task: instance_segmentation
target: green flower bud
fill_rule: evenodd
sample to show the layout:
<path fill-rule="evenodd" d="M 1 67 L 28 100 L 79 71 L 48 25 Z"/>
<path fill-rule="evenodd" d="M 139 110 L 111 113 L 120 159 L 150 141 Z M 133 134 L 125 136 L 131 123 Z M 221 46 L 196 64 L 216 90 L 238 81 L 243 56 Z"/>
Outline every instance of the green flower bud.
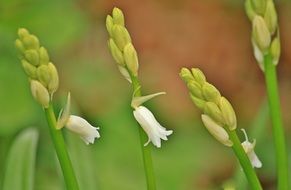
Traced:
<path fill-rule="evenodd" d="M 18 35 L 21 40 L 23 40 L 23 38 L 30 35 L 27 29 L 23 28 L 19 28 L 18 31 Z"/>
<path fill-rule="evenodd" d="M 215 139 L 216 139 L 220 142 L 226 146 L 230 147 L 234 144 L 233 143 L 229 138 L 229 136 L 225 129 L 213 120 L 212 118 L 205 114 L 203 114 L 202 113 L 201 118 L 203 122 L 203 123 L 211 135 L 213 135 Z"/>
<path fill-rule="evenodd" d="M 197 68 L 192 68 L 191 70 L 194 78 L 196 81 L 197 82 L 202 86 L 206 81 L 206 77 L 205 76 L 201 70 Z"/>
<path fill-rule="evenodd" d="M 204 96 L 207 101 L 211 102 L 218 103 L 219 100 L 221 96 L 219 91 L 211 84 L 207 82 L 206 81 L 202 87 L 203 96 Z"/>
<path fill-rule="evenodd" d="M 251 0 L 251 3 L 253 8 L 257 14 L 263 15 L 265 11 L 266 7 L 266 0 Z"/>
<path fill-rule="evenodd" d="M 125 46 L 129 43 L 131 43 L 131 39 L 129 34 L 126 28 L 122 26 L 118 25 L 113 25 L 112 29 L 113 39 L 120 50 L 123 50 Z"/>
<path fill-rule="evenodd" d="M 274 66 L 275 65 L 277 65 L 279 61 L 281 50 L 279 37 L 278 36 L 272 41 L 270 49 L 270 53 L 272 56 Z"/>
<path fill-rule="evenodd" d="M 123 53 L 124 51 L 124 57 L 125 63 L 130 72 L 135 76 L 139 75 L 138 74 L 138 66 L 139 68 L 137 53 L 134 47 L 131 43 L 128 43 L 125 47 Z"/>
<path fill-rule="evenodd" d="M 51 75 L 50 71 L 48 67 L 48 65 L 42 65 L 38 67 L 37 70 L 37 76 L 40 82 L 46 87 L 48 87 L 49 82 L 50 84 L 51 79 Z"/>
<path fill-rule="evenodd" d="M 190 97 L 192 101 L 199 109 L 204 110 L 204 109 L 206 102 L 205 100 L 198 98 L 190 93 Z"/>
<path fill-rule="evenodd" d="M 30 82 L 32 95 L 33 95 L 34 99 L 45 108 L 48 108 L 49 106 L 50 97 L 48 92 L 46 88 L 39 82 L 35 80 L 31 80 Z"/>
<path fill-rule="evenodd" d="M 124 26 L 124 16 L 121 10 L 120 9 L 115 7 L 112 12 L 113 22 L 115 24 L 119 25 Z"/>
<path fill-rule="evenodd" d="M 219 123 L 223 123 L 224 122 L 221 111 L 217 105 L 215 103 L 211 102 L 206 102 L 204 108 L 204 113 L 208 115 L 214 120 Z"/>
<path fill-rule="evenodd" d="M 255 18 L 253 20 L 253 33 L 252 33 L 254 41 L 262 52 L 265 52 L 269 48 L 271 40 L 271 36 L 265 21 L 261 16 L 255 16 Z"/>
<path fill-rule="evenodd" d="M 50 74 L 50 80 L 48 84 L 48 90 L 50 94 L 52 94 L 58 89 L 59 83 L 59 79 L 57 70 L 53 63 L 50 62 L 48 65 L 48 69 Z"/>
<path fill-rule="evenodd" d="M 188 88 L 192 94 L 193 95 L 198 98 L 200 99 L 204 99 L 202 91 L 201 86 L 200 84 L 193 80 L 194 81 L 189 81 L 191 82 L 187 83 Z"/>
<path fill-rule="evenodd" d="M 26 50 L 24 54 L 24 56 L 29 63 L 35 66 L 38 66 L 39 64 L 39 55 L 37 51 L 38 50 L 31 49 L 30 50 Z"/>
<path fill-rule="evenodd" d="M 123 55 L 122 53 L 117 46 L 112 38 L 110 38 L 108 42 L 108 45 L 112 56 L 117 63 L 121 66 L 125 66 Z"/>
<path fill-rule="evenodd" d="M 253 8 L 251 2 L 251 0 L 246 0 L 245 3 L 245 7 L 246 13 L 250 21 L 252 21 L 256 14 L 256 13 Z"/>
<path fill-rule="evenodd" d="M 17 39 L 15 42 L 15 46 L 19 52 L 24 53 L 25 49 L 22 42 L 20 41 L 22 40 Z"/>
<path fill-rule="evenodd" d="M 182 68 L 179 74 L 183 81 L 187 83 L 191 81 L 194 81 L 194 78 L 190 70 L 186 68 Z"/>
<path fill-rule="evenodd" d="M 39 47 L 39 41 L 37 37 L 33 35 L 26 35 L 28 36 L 24 36 L 24 38 L 22 40 L 23 43 L 25 48 L 28 49 L 38 49 Z"/>
<path fill-rule="evenodd" d="M 267 5 L 266 10 L 264 17 L 264 19 L 269 30 L 272 36 L 273 33 L 274 34 L 277 29 L 278 21 L 277 15 L 274 4 L 272 0 L 268 0 L 270 1 L 267 1 Z"/>
<path fill-rule="evenodd" d="M 112 32 L 113 22 L 113 18 L 109 15 L 107 15 L 106 20 L 106 28 L 110 36 L 111 38 L 112 36 Z"/>
<path fill-rule="evenodd" d="M 36 72 L 37 68 L 31 64 L 27 62 L 27 61 L 23 59 L 24 60 L 21 60 L 22 65 L 25 72 L 30 78 L 35 79 L 37 78 L 37 76 Z"/>
<path fill-rule="evenodd" d="M 44 47 L 40 47 L 39 50 L 39 59 L 40 65 L 47 65 L 49 62 L 49 56 L 47 51 Z"/>
<path fill-rule="evenodd" d="M 220 100 L 219 105 L 222 115 L 222 116 L 224 120 L 224 124 L 228 125 L 226 126 L 231 130 L 235 130 L 237 126 L 236 114 L 235 113 L 232 106 L 228 100 L 224 97 L 221 97 Z"/>

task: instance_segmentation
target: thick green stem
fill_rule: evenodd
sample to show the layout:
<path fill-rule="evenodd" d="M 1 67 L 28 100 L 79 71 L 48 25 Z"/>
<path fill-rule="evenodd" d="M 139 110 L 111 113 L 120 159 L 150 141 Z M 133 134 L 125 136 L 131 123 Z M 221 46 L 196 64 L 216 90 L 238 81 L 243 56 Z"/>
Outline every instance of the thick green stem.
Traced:
<path fill-rule="evenodd" d="M 265 75 L 265 79 L 267 91 L 270 110 L 271 118 L 273 129 L 273 136 L 275 144 L 275 149 L 277 165 L 278 187 L 279 190 L 287 190 L 289 185 L 288 182 L 288 169 L 287 154 L 285 142 L 284 130 L 282 122 L 280 103 L 278 91 L 277 77 L 276 70 L 276 66 L 272 62 L 272 58 L 270 54 L 266 54 L 264 58 Z"/>
<path fill-rule="evenodd" d="M 53 108 L 54 107 L 50 104 L 48 108 L 45 109 L 45 112 L 52 140 L 58 157 L 63 174 L 67 189 L 68 190 L 77 190 L 79 189 L 76 177 L 69 157 L 64 140 L 63 135 L 61 130 L 57 130 L 56 127 L 56 120 Z"/>
<path fill-rule="evenodd" d="M 233 150 L 236 155 L 245 174 L 250 186 L 252 190 L 262 190 L 262 188 L 259 180 L 255 172 L 254 168 L 253 168 L 249 159 L 245 152 L 237 135 L 235 131 L 232 131 L 228 130 L 228 132 L 230 139 L 233 143 L 233 147 L 232 145 Z"/>
<path fill-rule="evenodd" d="M 156 185 L 154 172 L 152 159 L 151 152 L 151 146 L 144 146 L 144 143 L 147 142 L 148 138 L 147 136 L 141 127 L 139 127 L 138 130 L 139 130 L 140 142 L 141 147 L 142 151 L 144 167 L 146 177 L 147 185 L 147 189 L 150 190 L 156 190 Z M 131 78 L 132 80 L 132 85 L 135 97 L 138 97 L 142 95 L 140 86 L 141 87 L 137 78 L 132 76 Z"/>

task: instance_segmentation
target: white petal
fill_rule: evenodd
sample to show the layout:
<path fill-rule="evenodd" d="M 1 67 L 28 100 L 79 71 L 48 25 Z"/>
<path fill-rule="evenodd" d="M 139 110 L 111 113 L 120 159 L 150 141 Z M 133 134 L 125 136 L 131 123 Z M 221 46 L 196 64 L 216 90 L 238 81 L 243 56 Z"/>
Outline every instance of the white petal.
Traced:
<path fill-rule="evenodd" d="M 218 141 L 227 146 L 231 147 L 233 144 L 233 143 L 229 138 L 229 136 L 225 129 L 219 125 L 207 115 L 206 114 L 202 114 L 201 117 L 204 124 L 207 129 L 211 135 L 213 135 Z"/>
<path fill-rule="evenodd" d="M 126 68 L 122 67 L 123 66 L 118 66 L 120 72 L 125 78 L 125 79 L 131 83 L 132 83 L 130 75 Z"/>
<path fill-rule="evenodd" d="M 148 136 L 150 141 L 157 147 L 160 148 L 161 146 L 161 139 L 166 140 L 167 140 L 167 136 L 168 136 L 174 132 L 170 130 L 168 130 L 168 131 L 158 123 L 151 111 L 147 109 L 147 108 L 143 106 L 138 106 L 133 112 L 135 118 L 141 126 Z"/>
<path fill-rule="evenodd" d="M 260 68 L 261 68 L 262 71 L 264 71 L 264 56 L 263 54 L 254 41 L 252 40 L 253 49 L 254 53 L 254 55 L 258 63 Z"/>
<path fill-rule="evenodd" d="M 261 162 L 253 150 L 252 152 L 248 153 L 248 156 L 250 160 L 253 167 L 256 168 L 261 168 L 262 167 L 262 163 Z"/>
<path fill-rule="evenodd" d="M 99 132 L 96 130 L 100 128 L 93 127 L 92 125 L 91 125 L 84 119 L 78 116 L 71 115 L 68 120 L 66 124 L 66 128 L 75 133 L 79 135 L 83 141 L 87 144 L 92 143 L 93 145 L 95 138 L 99 138 L 100 136 Z"/>

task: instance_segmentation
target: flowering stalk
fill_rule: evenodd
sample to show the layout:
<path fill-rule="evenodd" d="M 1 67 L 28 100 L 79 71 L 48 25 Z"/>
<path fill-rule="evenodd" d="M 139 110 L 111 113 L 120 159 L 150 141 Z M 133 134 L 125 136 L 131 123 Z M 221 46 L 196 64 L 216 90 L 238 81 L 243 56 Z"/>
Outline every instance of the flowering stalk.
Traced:
<path fill-rule="evenodd" d="M 245 5 L 247 15 L 252 23 L 252 42 L 254 50 L 254 54 L 257 61 L 260 67 L 264 73 L 268 97 L 269 104 L 274 136 L 277 165 L 278 189 L 283 190 L 287 190 L 289 186 L 288 177 L 288 164 L 287 151 L 283 125 L 282 120 L 279 96 L 278 90 L 278 86 L 276 70 L 276 65 L 278 64 L 280 55 L 280 40 L 277 15 L 273 0 L 261 1 L 263 0 L 246 0 Z"/>
<path fill-rule="evenodd" d="M 203 111 L 201 117 L 204 124 L 209 133 L 215 137 L 218 141 L 226 146 L 231 147 L 240 163 L 252 189 L 261 190 L 262 188 L 254 169 L 255 167 L 259 168 L 261 167 L 261 163 L 254 151 L 255 143 L 256 142 L 250 143 L 246 135 L 246 140 L 242 144 L 238 137 L 236 132 L 237 124 L 236 116 L 231 104 L 225 97 L 221 96 L 220 92 L 211 84 L 207 82 L 206 78 L 201 70 L 194 68 L 191 71 L 185 68 L 182 68 L 180 74 L 181 77 L 187 85 L 190 92 L 190 96 L 193 102 L 197 107 Z"/>
<path fill-rule="evenodd" d="M 28 77 L 30 84 L 32 94 L 34 98 L 43 108 L 45 112 L 51 136 L 62 170 L 65 180 L 66 185 L 68 190 L 78 190 L 78 183 L 69 157 L 61 130 L 64 127 L 77 134 L 83 139 L 86 144 L 94 143 L 95 138 L 99 138 L 100 136 L 96 128 L 90 125 L 87 121 L 80 117 L 72 115 L 70 115 L 70 94 L 69 92 L 66 106 L 60 115 L 57 122 L 52 104 L 53 94 L 58 89 L 59 83 L 59 79 L 57 70 L 53 63 L 50 60 L 47 51 L 44 47 L 40 47 L 39 41 L 37 37 L 31 34 L 24 28 L 18 30 L 18 38 L 15 42 L 15 45 L 19 52 L 19 56 L 24 70 Z"/>
<path fill-rule="evenodd" d="M 154 146 L 161 148 L 161 140 L 167 140 L 167 136 L 173 133 L 160 125 L 150 110 L 144 106 L 142 106 L 143 103 L 155 97 L 165 93 L 158 93 L 145 96 L 142 96 L 141 90 L 141 86 L 138 79 L 138 66 L 139 68 L 137 53 L 131 41 L 130 35 L 125 26 L 124 16 L 121 10 L 115 7 L 112 12 L 112 16 L 108 15 L 106 19 L 106 27 L 109 34 L 109 38 L 108 43 L 109 49 L 112 56 L 116 62 L 119 69 L 122 75 L 132 84 L 133 92 L 133 96 L 132 100 L 131 105 L 133 109 L 133 114 L 135 118 L 140 125 L 139 132 L 141 146 L 143 158 L 145 172 L 147 183 L 147 190 L 155 190 L 156 186 L 151 153 L 151 147 L 147 146 L 151 141 Z"/>

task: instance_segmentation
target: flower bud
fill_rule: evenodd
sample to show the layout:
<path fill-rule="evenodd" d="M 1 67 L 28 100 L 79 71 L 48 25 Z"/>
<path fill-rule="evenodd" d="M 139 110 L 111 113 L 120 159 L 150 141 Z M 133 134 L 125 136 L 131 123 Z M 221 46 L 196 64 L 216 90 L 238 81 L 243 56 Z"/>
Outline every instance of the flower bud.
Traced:
<path fill-rule="evenodd" d="M 186 68 L 182 68 L 179 74 L 183 81 L 187 83 L 194 80 L 194 78 L 190 70 Z"/>
<path fill-rule="evenodd" d="M 121 10 L 120 9 L 115 7 L 112 12 L 113 22 L 114 24 L 118 24 L 119 25 L 124 26 L 124 16 Z"/>
<path fill-rule="evenodd" d="M 250 21 L 252 21 L 256 14 L 256 13 L 253 8 L 251 2 L 251 0 L 246 0 L 245 3 L 245 7 L 246 13 Z"/>
<path fill-rule="evenodd" d="M 219 105 L 222 115 L 222 116 L 224 120 L 224 125 L 225 123 L 230 130 L 235 130 L 237 126 L 237 122 L 235 113 L 232 106 L 228 100 L 224 97 L 221 97 L 220 100 Z"/>
<path fill-rule="evenodd" d="M 53 63 L 50 62 L 48 65 L 48 72 L 50 75 L 50 79 L 48 83 L 48 91 L 52 94 L 58 89 L 59 83 L 59 79 L 57 70 Z"/>
<path fill-rule="evenodd" d="M 49 82 L 50 84 L 51 76 L 50 71 L 48 67 L 48 65 L 42 65 L 38 67 L 37 70 L 37 76 L 40 82 L 46 87 L 48 87 Z"/>
<path fill-rule="evenodd" d="M 118 66 L 118 68 L 120 72 L 125 78 L 128 82 L 132 83 L 130 75 L 128 72 L 128 71 L 125 67 L 121 66 Z"/>
<path fill-rule="evenodd" d="M 138 74 L 138 59 L 137 54 L 135 49 L 131 43 L 128 43 L 125 47 L 123 53 L 124 51 L 124 57 L 125 63 L 130 72 L 135 76 L 139 75 Z"/>
<path fill-rule="evenodd" d="M 253 39 L 252 41 L 254 56 L 258 63 L 261 70 L 264 72 L 264 57 L 263 53 L 258 47 L 254 41 Z"/>
<path fill-rule="evenodd" d="M 207 101 L 211 102 L 218 103 L 221 96 L 219 91 L 211 84 L 207 82 L 206 81 L 202 87 L 202 89 L 203 95 Z"/>
<path fill-rule="evenodd" d="M 33 95 L 34 99 L 45 108 L 48 108 L 49 106 L 50 97 L 48 92 L 46 88 L 39 82 L 35 80 L 31 80 L 30 82 L 32 95 Z"/>
<path fill-rule="evenodd" d="M 229 138 L 229 136 L 225 129 L 213 120 L 212 118 L 205 114 L 202 114 L 201 116 L 203 123 L 211 135 L 213 135 L 215 139 L 216 139 L 220 142 L 226 146 L 230 147 L 234 144 L 233 143 Z"/>
<path fill-rule="evenodd" d="M 193 95 L 198 98 L 203 99 L 204 99 L 201 88 L 201 85 L 197 82 L 193 80 L 194 81 L 189 81 L 191 82 L 187 83 L 188 90 L 189 89 L 192 94 Z"/>
<path fill-rule="evenodd" d="M 270 51 L 271 56 L 272 56 L 274 66 L 275 65 L 277 65 L 279 61 L 281 50 L 279 37 L 276 37 L 271 44 Z"/>
<path fill-rule="evenodd" d="M 265 11 L 266 7 L 266 0 L 251 0 L 251 3 L 253 8 L 257 14 L 263 15 Z"/>
<path fill-rule="evenodd" d="M 278 22 L 277 15 L 274 4 L 272 0 L 268 0 L 270 1 L 267 1 L 267 5 L 266 10 L 264 17 L 264 19 L 269 30 L 271 35 L 274 34 L 277 29 Z"/>
<path fill-rule="evenodd" d="M 204 113 L 206 114 L 214 120 L 219 123 L 223 123 L 224 125 L 224 122 L 221 111 L 215 103 L 211 102 L 206 102 L 204 108 Z"/>
<path fill-rule="evenodd" d="M 194 78 L 196 81 L 197 82 L 201 85 L 202 85 L 206 82 L 206 78 L 202 71 L 200 69 L 196 68 L 192 68 L 191 70 Z"/>
<path fill-rule="evenodd" d="M 204 109 L 206 102 L 205 100 L 198 98 L 190 93 L 190 97 L 192 101 L 199 109 L 204 110 Z"/>
<path fill-rule="evenodd" d="M 33 35 L 26 35 L 28 36 L 24 36 L 24 38 L 22 40 L 23 43 L 25 48 L 28 49 L 38 49 L 39 47 L 39 41 L 37 37 Z"/>
<path fill-rule="evenodd" d="M 15 44 L 15 46 L 19 52 L 24 53 L 25 49 L 22 42 L 20 41 L 22 40 L 16 39 Z"/>
<path fill-rule="evenodd" d="M 27 29 L 23 28 L 19 28 L 18 31 L 18 35 L 21 40 L 23 40 L 24 37 L 30 35 Z"/>
<path fill-rule="evenodd" d="M 106 28 L 110 36 L 111 38 L 112 36 L 112 32 L 113 22 L 113 18 L 109 15 L 107 15 L 106 20 Z"/>
<path fill-rule="evenodd" d="M 111 37 L 108 42 L 108 45 L 112 56 L 117 63 L 121 66 L 125 66 L 123 55 L 121 51 L 119 49 Z"/>
<path fill-rule="evenodd" d="M 40 65 L 47 65 L 49 62 L 49 56 L 47 51 L 44 47 L 40 47 L 39 50 L 39 59 Z"/>
<path fill-rule="evenodd" d="M 122 26 L 118 25 L 113 25 L 112 30 L 113 39 L 117 46 L 120 50 L 123 50 L 125 46 L 129 43 L 131 43 L 131 39 L 129 34 L 126 28 Z"/>
<path fill-rule="evenodd" d="M 253 21 L 253 33 L 252 33 L 254 41 L 262 52 L 264 52 L 269 48 L 271 40 L 271 36 L 265 21 L 261 16 L 255 16 L 254 20 Z"/>
<path fill-rule="evenodd" d="M 22 65 L 25 72 L 31 79 L 36 79 L 37 77 L 36 71 L 37 69 L 36 67 L 29 63 L 25 60 L 23 60 L 25 59 L 21 60 Z"/>
<path fill-rule="evenodd" d="M 35 66 L 38 66 L 39 64 L 39 55 L 37 51 L 33 49 L 29 50 L 26 50 L 24 55 L 25 55 L 26 60 L 31 64 Z"/>

